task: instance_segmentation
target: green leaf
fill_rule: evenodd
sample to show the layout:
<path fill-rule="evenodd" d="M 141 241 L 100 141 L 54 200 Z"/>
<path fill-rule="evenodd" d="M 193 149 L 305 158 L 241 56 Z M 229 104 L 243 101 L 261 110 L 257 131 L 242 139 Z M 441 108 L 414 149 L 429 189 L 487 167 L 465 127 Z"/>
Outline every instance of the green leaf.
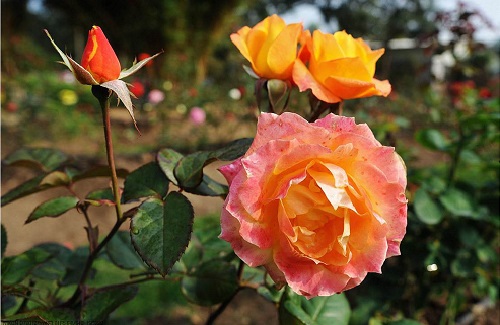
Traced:
<path fill-rule="evenodd" d="M 227 262 L 220 260 L 212 260 L 202 264 L 194 273 L 186 275 L 182 279 L 182 291 L 186 298 L 192 302 L 202 306 L 209 306 L 217 304 L 226 300 L 235 294 L 238 289 L 238 283 L 237 272 L 234 266 Z"/>
<path fill-rule="evenodd" d="M 207 216 L 196 218 L 194 222 L 194 234 L 199 241 L 203 249 L 203 260 L 206 261 L 217 258 L 223 258 L 233 253 L 233 251 L 230 244 L 218 237 L 221 232 L 220 217 L 216 214 L 211 216 Z"/>
<path fill-rule="evenodd" d="M 220 196 L 224 197 L 228 193 L 229 189 L 227 185 L 222 184 L 214 180 L 207 175 L 203 175 L 202 181 L 196 188 L 192 189 L 186 189 L 187 192 L 199 195 L 208 196 Z"/>
<path fill-rule="evenodd" d="M 14 188 L 4 195 L 2 196 L 1 201 L 1 206 L 5 206 L 15 200 L 34 193 L 50 188 L 55 187 L 48 184 L 42 184 L 43 179 L 48 175 L 44 174 L 33 178 L 21 184 Z"/>
<path fill-rule="evenodd" d="M 436 203 L 430 196 L 424 188 L 420 188 L 415 192 L 414 202 L 414 206 L 415 212 L 418 218 L 424 223 L 430 225 L 435 225 L 442 221 L 443 215 L 441 210 Z"/>
<path fill-rule="evenodd" d="M 8 241 L 7 238 L 7 233 L 5 228 L 2 223 L 1 226 L 1 256 L 3 257 L 5 252 Z"/>
<path fill-rule="evenodd" d="M 409 319 L 401 319 L 399 320 L 392 321 L 386 322 L 385 321 L 384 325 L 419 325 L 423 324 L 418 321 Z"/>
<path fill-rule="evenodd" d="M 66 267 L 66 273 L 64 277 L 60 282 L 60 285 L 63 286 L 73 285 L 78 283 L 83 272 L 89 253 L 88 247 L 82 247 L 75 249 L 67 259 L 65 263 Z M 92 278 L 95 273 L 95 269 L 91 269 L 89 278 Z"/>
<path fill-rule="evenodd" d="M 64 172 L 58 171 L 54 171 L 49 173 L 44 174 L 31 179 L 21 184 L 15 188 L 10 191 L 2 197 L 2 206 L 3 206 L 19 198 L 38 192 L 48 189 L 61 186 L 65 186 L 70 184 L 70 178 Z"/>
<path fill-rule="evenodd" d="M 120 231 L 112 238 L 106 246 L 106 251 L 112 262 L 119 267 L 125 269 L 130 269 L 145 268 L 145 265 L 140 257 L 134 249 L 131 242 L 130 233 L 126 231 Z"/>
<path fill-rule="evenodd" d="M 114 196 L 113 192 L 111 188 L 107 188 L 103 189 L 95 190 L 87 194 L 85 201 L 89 203 L 93 206 L 115 206 L 114 197 Z"/>
<path fill-rule="evenodd" d="M 63 308 L 52 308 L 47 310 L 37 309 L 28 311 L 28 312 L 11 315 L 6 317 L 2 317 L 2 321 L 8 322 L 12 322 L 15 324 L 55 324 L 59 323 L 72 324 L 77 324 L 78 320 L 76 314 L 72 310 Z"/>
<path fill-rule="evenodd" d="M 181 258 L 179 262 L 175 263 L 173 269 L 172 267 L 172 272 L 181 273 L 186 273 L 190 272 L 196 268 L 201 263 L 203 255 L 203 249 L 199 241 L 196 236 L 192 236 L 189 244 Z"/>
<path fill-rule="evenodd" d="M 259 286 L 256 291 L 263 297 L 269 301 L 278 304 L 285 290 L 278 290 L 274 287 Z"/>
<path fill-rule="evenodd" d="M 279 320 L 280 324 L 287 324 L 292 323 L 297 324 L 316 325 L 343 324 L 347 325 L 349 322 L 351 311 L 348 301 L 343 293 L 325 297 L 316 297 L 309 300 L 302 296 L 298 295 L 288 288 L 287 288 L 281 299 L 279 310 Z"/>
<path fill-rule="evenodd" d="M 52 255 L 44 249 L 38 248 L 35 247 L 19 255 L 15 256 L 5 257 L 2 262 L 1 276 L 2 285 L 10 285 L 18 283 L 24 279 L 35 267 L 49 259 Z"/>
<path fill-rule="evenodd" d="M 415 135 L 415 140 L 423 146 L 429 149 L 436 150 L 444 151 L 447 149 L 449 142 L 441 132 L 435 129 L 420 129 Z"/>
<path fill-rule="evenodd" d="M 210 162 L 211 156 L 211 152 L 196 152 L 182 158 L 177 164 L 174 170 L 174 175 L 178 183 L 181 188 L 196 188 L 202 182 L 203 178 L 203 169 L 206 163 Z"/>
<path fill-rule="evenodd" d="M 81 309 L 80 320 L 84 322 L 96 322 L 103 321 L 117 308 L 124 303 L 133 299 L 138 291 L 138 286 L 128 286 L 126 287 L 114 288 L 96 292 L 86 300 Z"/>
<path fill-rule="evenodd" d="M 164 202 L 154 197 L 143 202 L 131 220 L 131 234 L 132 242 L 136 250 L 144 261 L 150 266 L 158 271 L 162 276 L 166 276 L 170 269 L 181 256 L 184 252 L 189 243 L 193 226 L 194 212 L 191 204 L 185 196 L 177 192 L 172 192 L 167 195 Z"/>
<path fill-rule="evenodd" d="M 44 171 L 47 172 L 54 170 L 68 160 L 68 156 L 64 153 L 56 149 L 48 148 L 22 148 L 10 154 L 3 160 L 3 164 L 10 166 L 21 166 Z"/>
<path fill-rule="evenodd" d="M 183 156 L 182 154 L 177 152 L 174 150 L 166 148 L 158 152 L 157 157 L 157 161 L 160 167 L 169 180 L 175 185 L 178 185 L 174 173 L 175 166 L 176 166 Z"/>
<path fill-rule="evenodd" d="M 156 162 L 152 162 L 138 168 L 127 176 L 124 185 L 124 190 L 122 196 L 122 202 L 128 202 L 135 199 L 139 199 L 145 197 L 157 197 L 161 199 L 167 194 L 169 181 Z"/>
<path fill-rule="evenodd" d="M 75 208 L 79 200 L 76 196 L 62 196 L 46 201 L 36 208 L 29 216 L 25 223 L 26 224 L 39 219 L 43 217 L 57 217 L 74 208 Z"/>
<path fill-rule="evenodd" d="M 475 217 L 475 212 L 474 205 L 470 196 L 466 193 L 462 191 L 455 188 L 450 188 L 442 194 L 439 198 L 442 205 L 451 213 L 456 216 L 467 217 Z"/>
<path fill-rule="evenodd" d="M 71 250 L 66 247 L 56 243 L 46 243 L 35 246 L 37 248 L 42 249 L 49 253 L 51 256 L 49 259 L 35 267 L 32 272 L 33 276 L 39 277 L 40 278 L 54 280 L 61 279 L 65 276 L 68 263 L 74 263 L 70 259 L 72 254 Z"/>
<path fill-rule="evenodd" d="M 72 181 L 74 182 L 90 178 L 101 177 L 109 177 L 111 176 L 111 172 L 109 166 L 103 166 L 96 166 L 71 176 Z M 128 171 L 125 169 L 120 168 L 116 170 L 117 176 L 120 178 L 124 178 L 128 175 Z"/>
<path fill-rule="evenodd" d="M 229 143 L 225 146 L 221 148 L 214 151 L 213 152 L 212 156 L 218 160 L 226 161 L 230 161 L 239 158 L 245 154 L 253 142 L 253 138 L 243 138 L 241 139 L 235 140 Z"/>
<path fill-rule="evenodd" d="M 203 169 L 206 165 L 215 160 L 230 161 L 238 158 L 244 155 L 254 139 L 247 138 L 236 140 L 223 147 L 214 151 L 209 151 L 195 152 L 180 159 L 177 163 L 174 170 L 174 175 L 180 187 L 184 189 L 192 189 L 198 187 L 203 180 Z"/>

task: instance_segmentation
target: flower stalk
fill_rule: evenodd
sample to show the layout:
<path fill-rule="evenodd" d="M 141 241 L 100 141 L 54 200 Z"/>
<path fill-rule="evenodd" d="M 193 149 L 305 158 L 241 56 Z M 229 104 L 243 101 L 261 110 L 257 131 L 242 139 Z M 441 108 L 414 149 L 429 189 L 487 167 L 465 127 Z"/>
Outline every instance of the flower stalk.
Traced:
<path fill-rule="evenodd" d="M 97 98 L 101 107 L 103 123 L 104 135 L 106 150 L 107 157 L 110 170 L 111 174 L 112 188 L 114 197 L 116 214 L 118 222 L 122 218 L 121 205 L 121 198 L 116 169 L 114 157 L 114 153 L 112 141 L 111 125 L 110 116 L 110 104 L 111 90 L 97 85 L 92 85 L 92 91 L 93 95 Z"/>

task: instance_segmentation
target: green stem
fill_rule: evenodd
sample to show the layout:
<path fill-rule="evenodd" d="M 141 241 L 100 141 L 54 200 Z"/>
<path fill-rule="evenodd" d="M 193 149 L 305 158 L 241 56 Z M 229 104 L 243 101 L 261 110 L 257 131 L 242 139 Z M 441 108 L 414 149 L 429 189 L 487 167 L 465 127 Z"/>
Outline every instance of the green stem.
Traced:
<path fill-rule="evenodd" d="M 83 285 L 91 269 L 93 262 L 99 253 L 113 237 L 118 231 L 120 227 L 126 219 L 122 219 L 117 221 L 112 229 L 106 237 L 102 241 L 89 255 L 87 259 L 84 267 L 83 272 L 79 280 L 79 284 L 75 292 L 72 296 L 67 302 L 62 305 L 64 306 L 70 306 L 74 304 L 78 299 L 82 291 Z"/>
<path fill-rule="evenodd" d="M 66 306 L 70 306 L 76 302 L 81 295 L 83 286 L 91 269 L 92 264 L 100 252 L 117 232 L 127 218 L 122 216 L 121 207 L 121 199 L 114 157 L 111 128 L 111 123 L 109 111 L 110 109 L 110 99 L 111 91 L 101 86 L 96 85 L 92 87 L 92 93 L 98 100 L 101 106 L 106 150 L 111 175 L 112 187 L 114 197 L 117 220 L 113 228 L 95 249 L 91 250 L 85 265 L 81 276 L 79 280 L 78 286 L 71 298 L 67 302 L 62 305 Z"/>
<path fill-rule="evenodd" d="M 452 186 L 455 177 L 455 173 L 459 163 L 460 157 L 461 152 L 463 148 L 465 140 L 462 129 L 461 125 L 459 124 L 458 128 L 458 132 L 459 138 L 454 152 L 452 158 L 447 180 L 447 186 L 448 188 Z"/>
<path fill-rule="evenodd" d="M 103 123 L 105 143 L 108 162 L 111 174 L 112 187 L 115 203 L 115 208 L 118 221 L 122 218 L 121 205 L 121 198 L 116 169 L 114 157 L 114 153 L 112 141 L 111 123 L 110 116 L 110 98 L 109 96 L 106 98 L 98 98 L 101 107 Z"/>
<path fill-rule="evenodd" d="M 216 310 L 212 313 L 210 315 L 205 324 L 207 325 L 211 325 L 214 323 L 218 316 L 220 316 L 227 307 L 231 302 L 239 291 L 244 287 L 240 286 L 238 288 L 233 295 L 229 297 L 226 301 L 222 302 Z M 243 274 L 243 270 L 245 265 L 243 261 L 240 260 L 240 261 L 237 273 L 238 281 L 241 282 Z"/>

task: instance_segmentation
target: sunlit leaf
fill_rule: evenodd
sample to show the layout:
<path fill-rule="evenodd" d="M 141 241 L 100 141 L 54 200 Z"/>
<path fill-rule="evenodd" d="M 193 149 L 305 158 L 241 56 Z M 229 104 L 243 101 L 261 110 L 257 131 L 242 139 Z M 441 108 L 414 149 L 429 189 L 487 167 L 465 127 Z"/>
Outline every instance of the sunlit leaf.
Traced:
<path fill-rule="evenodd" d="M 94 206 L 115 206 L 114 197 L 114 196 L 113 192 L 111 188 L 103 188 L 105 189 L 101 189 L 95 190 L 87 194 L 85 201 L 89 203 Z"/>
<path fill-rule="evenodd" d="M 15 200 L 23 197 L 43 190 L 52 187 L 48 184 L 44 185 L 39 185 L 46 175 L 47 174 L 43 174 L 33 178 L 19 185 L 8 192 L 2 196 L 1 201 L 1 206 L 5 206 Z"/>
<path fill-rule="evenodd" d="M 31 213 L 25 223 L 29 223 L 44 217 L 57 217 L 74 208 L 75 208 L 79 200 L 76 196 L 62 196 L 60 197 L 54 198 L 44 202 L 39 206 Z"/>
<path fill-rule="evenodd" d="M 160 167 L 170 181 L 175 185 L 177 185 L 177 181 L 175 177 L 174 172 L 175 167 L 180 160 L 184 156 L 172 149 L 166 148 L 159 151 L 157 155 L 157 160 Z"/>

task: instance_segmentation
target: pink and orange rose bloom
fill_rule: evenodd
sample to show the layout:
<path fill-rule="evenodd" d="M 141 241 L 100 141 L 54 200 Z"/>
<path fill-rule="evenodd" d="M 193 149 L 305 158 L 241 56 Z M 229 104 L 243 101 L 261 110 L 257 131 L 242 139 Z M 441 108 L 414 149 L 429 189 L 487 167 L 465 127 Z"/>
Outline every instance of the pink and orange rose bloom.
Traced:
<path fill-rule="evenodd" d="M 330 114 L 311 123 L 294 113 L 273 114 L 265 112 L 259 116 L 257 134 L 252 145 L 243 157 L 220 169 L 230 186 L 221 217 L 222 232 L 220 237 L 229 242 L 237 255 L 250 266 L 264 266 L 273 279 L 279 284 L 288 284 L 295 292 L 307 297 L 328 296 L 357 286 L 369 272 L 381 273 L 381 266 L 386 258 L 400 254 L 400 243 L 404 236 L 407 222 L 406 175 L 405 165 L 393 148 L 382 146 L 374 137 L 367 125 L 356 125 L 353 118 Z"/>

